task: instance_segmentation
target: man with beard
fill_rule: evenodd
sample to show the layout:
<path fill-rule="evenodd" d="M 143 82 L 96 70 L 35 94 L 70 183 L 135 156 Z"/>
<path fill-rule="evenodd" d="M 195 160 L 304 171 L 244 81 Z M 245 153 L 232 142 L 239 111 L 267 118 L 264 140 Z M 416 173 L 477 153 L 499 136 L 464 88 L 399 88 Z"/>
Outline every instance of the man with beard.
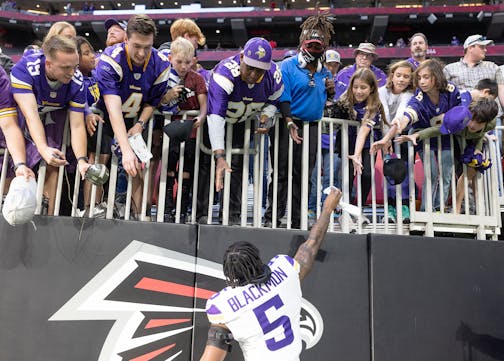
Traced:
<path fill-rule="evenodd" d="M 126 41 L 127 37 L 126 32 L 126 26 L 127 26 L 124 22 L 120 22 L 114 18 L 110 18 L 106 20 L 104 25 L 107 32 L 106 46 L 108 47 Z"/>
<path fill-rule="evenodd" d="M 420 63 L 426 60 L 427 56 L 428 42 L 426 36 L 422 33 L 415 33 L 410 39 L 410 45 L 411 57 L 406 60 L 413 65 L 414 69 L 418 67 Z"/>

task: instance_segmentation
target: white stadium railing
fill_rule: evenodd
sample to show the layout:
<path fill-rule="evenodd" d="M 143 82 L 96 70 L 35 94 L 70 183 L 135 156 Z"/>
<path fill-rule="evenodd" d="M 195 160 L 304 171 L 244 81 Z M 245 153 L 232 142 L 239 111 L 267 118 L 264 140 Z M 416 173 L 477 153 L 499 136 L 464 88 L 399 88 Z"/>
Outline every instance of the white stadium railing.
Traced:
<path fill-rule="evenodd" d="M 475 193 L 471 195 L 469 182 L 464 182 L 464 201 L 461 214 L 456 214 L 445 202 L 446 196 L 443 192 L 443 168 L 441 150 L 436 151 L 435 158 L 440 160 L 431 165 L 431 157 L 426 157 L 423 166 L 423 176 L 415 173 L 421 172 L 422 168 L 415 165 L 420 161 L 412 145 L 408 145 L 408 167 L 410 223 L 403 222 L 401 185 L 396 185 L 396 206 L 397 218 L 395 222 L 389 222 L 387 186 L 381 168 L 381 156 L 371 158 L 371 180 L 370 203 L 361 194 L 361 176 L 356 176 L 355 198 L 350 195 L 348 150 L 349 144 L 348 135 L 350 127 L 359 127 L 359 122 L 323 117 L 318 127 L 318 144 L 321 144 L 321 123 L 328 123 L 330 138 L 339 131 L 341 138 L 341 186 L 343 194 L 342 201 L 349 202 L 357 198 L 356 205 L 363 210 L 363 217 L 351 216 L 344 210 L 331 219 L 329 231 L 340 232 L 406 234 L 416 231 L 432 237 L 437 232 L 446 232 L 452 234 L 471 234 L 480 239 L 487 238 L 496 239 L 501 229 L 501 212 L 504 205 L 504 186 L 500 147 L 503 127 L 498 127 L 495 135 L 487 136 L 484 149 L 485 156 L 491 159 L 492 167 L 482 174 L 477 173 Z M 245 122 L 244 147 L 233 149 L 230 144 L 233 125 L 227 123 L 226 160 L 231 165 L 231 157 L 236 154 L 243 155 L 243 164 L 240 226 L 259 227 L 263 226 L 263 213 L 267 205 L 263 201 L 263 191 L 267 185 L 263 180 L 264 169 L 278 169 L 278 128 L 283 125 L 278 120 L 273 124 L 276 129 L 274 138 L 253 133 L 252 120 L 248 118 Z M 150 164 L 146 165 L 143 175 L 143 194 L 139 221 L 154 220 L 158 222 L 164 222 L 168 155 L 170 138 L 164 134 L 160 162 L 159 188 L 156 205 L 151 206 Z M 208 206 L 204 223 L 229 225 L 229 205 L 231 190 L 231 176 L 226 171 L 223 191 L 217 203 L 213 201 L 216 195 L 214 190 L 215 166 L 214 160 L 211 156 L 209 178 L 204 180 L 210 183 Z M 278 220 L 278 177 L 276 172 L 269 172 L 269 182 L 273 182 L 272 207 L 272 227 L 277 228 L 277 221 L 286 228 L 292 228 L 292 140 L 289 136 L 288 174 L 286 216 Z M 211 155 L 211 150 L 203 142 L 202 125 L 197 131 L 190 214 L 185 220 L 193 223 L 197 221 L 196 214 L 199 181 L 204 181 L 200 178 L 199 167 L 203 154 Z M 301 198 L 301 229 L 309 229 L 311 221 L 308 216 L 309 175 L 308 164 L 308 137 L 304 137 L 303 146 Z M 118 216 L 115 208 L 118 159 L 112 152 L 106 214 L 107 220 Z M 317 153 L 317 201 L 316 214 L 320 215 L 322 187 L 322 153 L 319 145 Z M 42 195 L 46 164 L 42 161 L 38 171 L 38 190 L 36 215 L 42 213 Z M 69 201 L 61 198 L 64 173 L 64 167 L 60 167 L 54 215 L 60 214 L 60 203 Z M 5 148 L 1 153 L 4 157 L 0 179 L 0 192 L 6 193 L 7 186 L 6 173 L 8 152 Z M 71 216 L 79 216 L 77 205 L 79 197 L 80 177 L 75 176 Z M 132 182 L 129 176 L 124 214 L 126 220 L 131 219 L 131 202 Z M 422 210 L 418 209 L 420 198 L 414 181 L 423 178 L 423 191 L 426 195 Z M 175 222 L 180 223 L 182 211 L 181 207 L 182 189 L 181 185 L 177 191 Z M 330 185 L 337 184 L 334 173 L 334 144 L 330 144 Z M 456 194 L 456 168 L 451 166 L 450 194 Z M 438 210 L 434 209 L 432 195 L 435 188 L 440 190 L 440 206 Z M 151 117 L 146 137 L 148 148 L 152 147 L 153 121 Z M 96 186 L 92 186 L 91 208 L 85 216 L 93 216 L 96 197 Z M 184 143 L 181 143 L 178 169 L 184 169 Z M 102 127 L 100 122 L 95 158 L 97 161 L 100 150 Z M 453 164 L 459 163 L 454 154 L 456 140 L 452 138 L 450 155 Z M 274 148 L 273 158 L 265 162 L 266 145 Z M 198 111 L 180 112 L 184 119 L 198 115 Z M 430 154 L 430 143 L 427 139 L 423 146 L 423 154 Z M 439 179 L 431 179 L 431 171 L 435 167 L 438 171 Z M 165 114 L 165 125 L 171 121 L 172 114 Z M 182 171 L 178 171 L 178 184 L 182 184 Z M 68 121 L 64 136 L 69 140 Z M 308 124 L 304 123 L 304 134 L 308 134 Z M 67 142 L 63 142 L 62 151 L 66 150 Z M 466 166 L 462 172 L 466 176 Z"/>

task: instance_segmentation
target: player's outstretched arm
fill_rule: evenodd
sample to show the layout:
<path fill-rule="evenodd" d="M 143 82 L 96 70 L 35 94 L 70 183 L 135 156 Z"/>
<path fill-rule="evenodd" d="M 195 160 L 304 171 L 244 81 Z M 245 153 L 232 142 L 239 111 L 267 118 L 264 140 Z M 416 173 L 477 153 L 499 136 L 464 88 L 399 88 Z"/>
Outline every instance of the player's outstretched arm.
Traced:
<path fill-rule="evenodd" d="M 298 249 L 294 258 L 300 265 L 300 270 L 299 277 L 301 282 L 311 269 L 316 256 L 327 231 L 327 230 L 332 213 L 339 203 L 341 196 L 341 192 L 338 188 L 333 188 L 330 194 L 329 194 L 324 202 L 322 211 L 320 216 L 316 223 L 313 226 L 310 232 L 309 237 Z"/>
<path fill-rule="evenodd" d="M 199 361 L 223 361 L 228 353 L 231 349 L 232 334 L 226 326 L 222 324 L 211 324 L 209 329 L 207 343 L 203 354 Z"/>

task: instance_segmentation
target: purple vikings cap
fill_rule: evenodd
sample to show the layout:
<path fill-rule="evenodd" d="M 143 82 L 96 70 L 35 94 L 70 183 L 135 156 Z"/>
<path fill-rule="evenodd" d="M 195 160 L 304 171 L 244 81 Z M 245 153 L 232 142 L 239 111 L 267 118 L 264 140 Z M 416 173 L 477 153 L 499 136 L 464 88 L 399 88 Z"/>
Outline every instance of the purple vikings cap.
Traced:
<path fill-rule="evenodd" d="M 271 67 L 272 54 L 272 50 L 270 44 L 264 38 L 254 37 L 249 40 L 245 45 L 243 52 L 243 61 L 249 66 L 265 70 L 269 70 Z"/>
<path fill-rule="evenodd" d="M 108 31 L 111 26 L 117 25 L 121 27 L 125 32 L 127 28 L 127 26 L 126 22 L 123 21 L 121 22 L 113 18 L 109 18 L 105 20 L 104 26 L 106 31 Z"/>
<path fill-rule="evenodd" d="M 442 123 L 440 127 L 440 132 L 443 134 L 454 134 L 459 132 L 464 129 L 472 118 L 472 114 L 468 108 L 464 106 L 456 106 L 451 109 L 445 113 Z"/>

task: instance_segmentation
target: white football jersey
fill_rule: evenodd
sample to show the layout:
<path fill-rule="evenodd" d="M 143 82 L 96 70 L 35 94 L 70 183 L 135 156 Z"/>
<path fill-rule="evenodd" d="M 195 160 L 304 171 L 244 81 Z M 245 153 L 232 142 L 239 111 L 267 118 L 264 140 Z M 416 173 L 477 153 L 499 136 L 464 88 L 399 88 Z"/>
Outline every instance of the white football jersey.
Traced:
<path fill-rule="evenodd" d="M 302 346 L 300 331 L 300 315 L 302 295 L 299 277 L 299 264 L 292 258 L 286 255 L 277 255 L 268 264 L 272 272 L 270 281 L 266 284 L 256 285 L 249 285 L 233 288 L 227 287 L 214 295 L 207 301 L 206 310 L 209 321 L 214 324 L 225 324 L 239 343 L 246 361 L 298 361 Z"/>

